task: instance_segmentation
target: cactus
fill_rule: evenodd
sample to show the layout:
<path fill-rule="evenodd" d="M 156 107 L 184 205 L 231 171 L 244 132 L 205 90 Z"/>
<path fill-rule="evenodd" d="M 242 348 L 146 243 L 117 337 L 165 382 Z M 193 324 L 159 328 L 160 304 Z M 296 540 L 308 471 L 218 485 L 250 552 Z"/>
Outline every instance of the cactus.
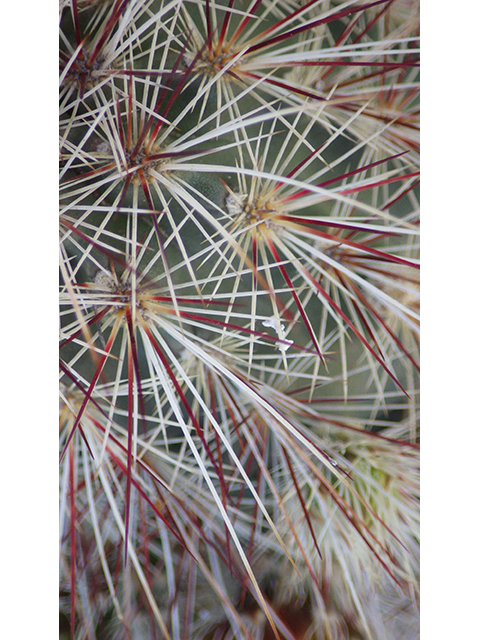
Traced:
<path fill-rule="evenodd" d="M 115 639 L 413 639 L 418 637 L 419 524 L 418 365 L 419 2 L 404 0 L 61 0 L 60 15 L 60 369 L 60 597 L 62 638 Z"/>

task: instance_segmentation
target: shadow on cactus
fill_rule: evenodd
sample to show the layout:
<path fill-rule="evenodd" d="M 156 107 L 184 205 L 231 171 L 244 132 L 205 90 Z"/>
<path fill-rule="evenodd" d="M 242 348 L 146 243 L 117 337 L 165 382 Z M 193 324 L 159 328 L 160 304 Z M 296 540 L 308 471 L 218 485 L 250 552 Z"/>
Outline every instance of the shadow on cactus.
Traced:
<path fill-rule="evenodd" d="M 307 2 L 151 0 L 80 1 L 61 2 L 60 181 L 60 598 L 61 638 L 147 639 L 414 639 L 418 637 L 419 528 L 419 364 L 418 48 L 418 5 L 398 0 L 365 3 L 317 0 Z"/>

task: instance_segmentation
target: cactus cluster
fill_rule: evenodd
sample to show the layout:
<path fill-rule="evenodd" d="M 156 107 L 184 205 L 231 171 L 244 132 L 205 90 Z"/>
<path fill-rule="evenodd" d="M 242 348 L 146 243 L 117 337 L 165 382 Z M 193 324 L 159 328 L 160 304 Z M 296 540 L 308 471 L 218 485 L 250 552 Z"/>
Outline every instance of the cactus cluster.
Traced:
<path fill-rule="evenodd" d="M 60 0 L 60 637 L 81 640 L 413 639 L 418 637 L 419 523 L 419 302 L 419 9 L 417 0 Z"/>

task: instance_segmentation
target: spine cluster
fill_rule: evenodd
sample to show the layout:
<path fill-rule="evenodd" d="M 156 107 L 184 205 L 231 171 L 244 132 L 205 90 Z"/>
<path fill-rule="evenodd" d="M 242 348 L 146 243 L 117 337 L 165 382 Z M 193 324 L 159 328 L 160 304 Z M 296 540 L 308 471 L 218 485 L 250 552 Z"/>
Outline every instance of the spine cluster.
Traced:
<path fill-rule="evenodd" d="M 418 637 L 419 519 L 418 381 L 419 377 L 419 8 L 416 0 L 169 0 L 62 0 L 60 10 L 60 496 L 61 638 L 121 640 L 391 639 L 413 640 Z"/>

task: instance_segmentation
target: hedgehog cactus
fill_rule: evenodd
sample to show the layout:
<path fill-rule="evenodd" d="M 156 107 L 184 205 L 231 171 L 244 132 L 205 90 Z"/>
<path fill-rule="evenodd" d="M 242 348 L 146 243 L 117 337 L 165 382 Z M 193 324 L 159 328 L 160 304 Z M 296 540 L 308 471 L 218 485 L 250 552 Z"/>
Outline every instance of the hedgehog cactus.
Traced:
<path fill-rule="evenodd" d="M 265 0 L 62 0 L 60 11 L 60 276 L 60 556 L 62 637 L 82 639 L 330 639 L 412 639 L 418 637 L 419 456 L 418 445 L 419 10 L 417 1 Z"/>

